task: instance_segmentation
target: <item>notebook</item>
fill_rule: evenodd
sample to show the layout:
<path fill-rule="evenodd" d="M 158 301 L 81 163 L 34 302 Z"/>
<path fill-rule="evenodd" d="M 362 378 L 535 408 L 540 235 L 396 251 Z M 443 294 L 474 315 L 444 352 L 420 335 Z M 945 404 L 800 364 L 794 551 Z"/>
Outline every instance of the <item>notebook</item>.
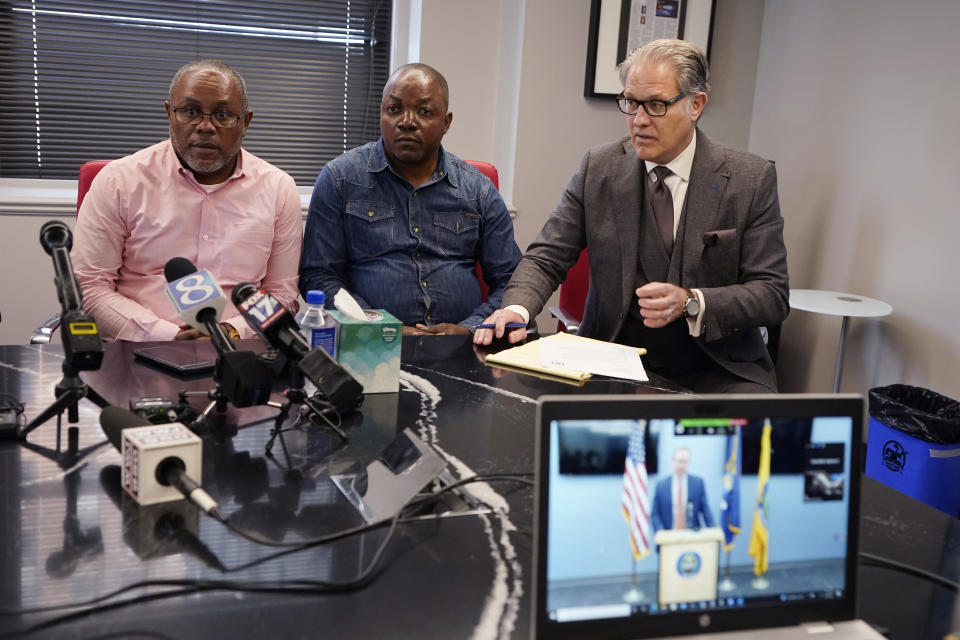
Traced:
<path fill-rule="evenodd" d="M 634 638 L 693 636 L 700 638 L 761 638 L 776 633 L 777 638 L 883 638 L 879 633 L 855 618 L 863 399 L 854 395 L 783 395 L 544 396 L 537 410 L 537 482 L 532 626 L 536 640 L 591 637 Z"/>

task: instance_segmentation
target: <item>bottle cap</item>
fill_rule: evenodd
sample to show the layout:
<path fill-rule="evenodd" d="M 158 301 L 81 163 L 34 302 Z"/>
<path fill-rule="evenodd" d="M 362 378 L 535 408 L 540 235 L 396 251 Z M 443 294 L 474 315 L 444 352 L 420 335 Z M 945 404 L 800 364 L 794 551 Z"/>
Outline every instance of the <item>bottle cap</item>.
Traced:
<path fill-rule="evenodd" d="M 320 290 L 308 290 L 306 297 L 306 301 L 308 305 L 321 305 L 325 304 L 325 295 L 324 291 Z"/>

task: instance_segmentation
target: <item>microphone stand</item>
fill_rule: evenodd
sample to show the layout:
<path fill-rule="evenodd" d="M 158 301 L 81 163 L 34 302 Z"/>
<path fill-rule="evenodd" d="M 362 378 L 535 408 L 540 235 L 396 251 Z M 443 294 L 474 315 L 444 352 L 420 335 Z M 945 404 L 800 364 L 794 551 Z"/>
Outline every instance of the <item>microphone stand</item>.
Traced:
<path fill-rule="evenodd" d="M 102 409 L 110 404 L 97 392 L 79 377 L 79 373 L 66 357 L 62 363 L 63 377 L 55 386 L 55 401 L 18 432 L 18 437 L 27 448 L 41 453 L 54 460 L 62 467 L 65 460 L 73 460 L 102 445 L 102 442 L 79 451 L 78 446 L 79 431 L 76 425 L 79 421 L 78 402 L 85 397 Z M 57 418 L 56 448 L 55 455 L 44 452 L 44 448 L 24 442 L 28 434 L 54 416 Z M 68 431 L 68 448 L 66 452 L 61 452 L 62 414 L 66 409 L 69 426 Z"/>
<path fill-rule="evenodd" d="M 280 408 L 280 412 L 276 417 L 268 440 L 265 446 L 265 454 L 273 459 L 272 450 L 275 440 L 279 439 L 282 448 L 289 468 L 290 464 L 289 452 L 284 439 L 282 426 L 289 417 L 290 409 L 296 405 L 301 405 L 301 414 L 313 422 L 315 417 L 320 419 L 344 441 L 349 441 L 346 433 L 339 427 L 339 415 L 332 406 L 324 406 L 318 402 L 316 396 L 311 397 L 304 388 L 305 378 L 297 362 L 288 359 L 290 386 L 284 394 L 286 400 Z M 333 411 L 338 418 L 337 423 L 332 422 L 324 413 Z"/>
<path fill-rule="evenodd" d="M 49 221 L 41 227 L 40 241 L 43 248 L 53 260 L 58 299 L 61 304 L 61 341 L 65 352 L 62 367 L 64 377 L 54 386 L 56 401 L 17 433 L 19 439 L 24 441 L 28 434 L 55 415 L 57 416 L 57 453 L 59 449 L 61 430 L 61 415 L 65 409 L 68 415 L 68 421 L 72 426 L 79 422 L 78 401 L 87 397 L 101 408 L 108 406 L 108 402 L 79 377 L 79 370 L 99 370 L 103 356 L 102 344 L 95 319 L 82 311 L 82 293 L 74 275 L 69 255 L 72 244 L 72 235 L 70 229 L 60 221 Z"/>

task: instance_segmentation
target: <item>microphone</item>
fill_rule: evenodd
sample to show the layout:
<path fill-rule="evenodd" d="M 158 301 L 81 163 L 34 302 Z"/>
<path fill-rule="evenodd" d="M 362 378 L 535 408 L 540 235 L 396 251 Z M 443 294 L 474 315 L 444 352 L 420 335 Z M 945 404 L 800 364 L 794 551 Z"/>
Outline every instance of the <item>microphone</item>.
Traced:
<path fill-rule="evenodd" d="M 694 512 L 694 506 L 692 501 L 688 501 L 686 505 L 686 519 L 687 527 L 696 531 L 700 529 L 699 517 L 695 517 Z"/>
<path fill-rule="evenodd" d="M 109 440 L 122 453 L 123 461 L 122 487 L 137 503 L 143 506 L 187 498 L 203 511 L 218 520 L 224 520 L 218 504 L 191 476 L 200 477 L 202 462 L 202 440 L 180 423 L 153 425 L 143 417 L 116 406 L 108 406 L 101 411 L 100 420 L 102 429 Z"/>
<path fill-rule="evenodd" d="M 188 324 L 211 338 L 219 354 L 235 351 L 235 347 L 219 325 L 219 319 L 225 309 L 227 298 L 208 270 L 198 271 L 190 261 L 182 257 L 175 257 L 167 262 L 164 269 L 164 274 L 168 284 L 166 291 L 167 296 L 174 307 L 181 322 Z"/>
<path fill-rule="evenodd" d="M 67 225 L 59 221 L 54 220 L 46 222 L 41 228 L 40 235 L 40 242 L 46 253 L 53 258 L 55 272 L 58 297 L 64 311 L 81 309 L 82 294 L 74 274 L 68 251 L 72 250 L 72 233 Z"/>
<path fill-rule="evenodd" d="M 75 371 L 99 369 L 103 356 L 102 346 L 96 321 L 92 316 L 82 311 L 82 293 L 73 270 L 69 252 L 72 247 L 72 233 L 65 223 L 55 220 L 46 222 L 40 229 L 40 242 L 46 253 L 52 257 L 55 274 L 55 284 L 62 311 L 61 316 L 61 338 L 65 354 L 65 364 Z"/>
<path fill-rule="evenodd" d="M 348 412 L 358 407 L 362 400 L 363 386 L 321 347 L 312 348 L 300 331 L 297 322 L 289 312 L 274 296 L 253 284 L 244 282 L 237 285 L 232 292 L 232 301 L 249 325 L 272 346 L 296 363 L 303 375 L 341 412 Z"/>
<path fill-rule="evenodd" d="M 215 368 L 214 377 L 220 384 L 228 400 L 238 408 L 264 404 L 268 402 L 272 391 L 273 377 L 269 367 L 250 351 L 237 351 L 235 346 L 219 325 L 219 319 L 228 300 L 213 277 L 207 270 L 198 271 L 187 258 L 177 257 L 166 262 L 164 274 L 168 282 L 166 293 L 174 307 L 180 320 L 210 336 L 213 345 L 219 355 Z"/>

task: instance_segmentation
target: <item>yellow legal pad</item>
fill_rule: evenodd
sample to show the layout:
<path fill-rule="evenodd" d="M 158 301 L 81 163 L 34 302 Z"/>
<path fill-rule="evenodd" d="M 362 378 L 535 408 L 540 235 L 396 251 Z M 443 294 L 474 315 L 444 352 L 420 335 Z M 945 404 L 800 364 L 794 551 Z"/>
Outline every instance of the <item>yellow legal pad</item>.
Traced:
<path fill-rule="evenodd" d="M 485 359 L 485 364 L 540 377 L 580 385 L 593 375 L 589 372 L 542 365 L 541 360 L 541 343 L 546 340 L 576 341 L 582 343 L 595 343 L 603 345 L 610 344 L 605 342 L 582 337 L 567 333 L 559 333 L 533 341 L 489 355 Z M 638 348 L 638 355 L 646 354 L 646 349 Z"/>

